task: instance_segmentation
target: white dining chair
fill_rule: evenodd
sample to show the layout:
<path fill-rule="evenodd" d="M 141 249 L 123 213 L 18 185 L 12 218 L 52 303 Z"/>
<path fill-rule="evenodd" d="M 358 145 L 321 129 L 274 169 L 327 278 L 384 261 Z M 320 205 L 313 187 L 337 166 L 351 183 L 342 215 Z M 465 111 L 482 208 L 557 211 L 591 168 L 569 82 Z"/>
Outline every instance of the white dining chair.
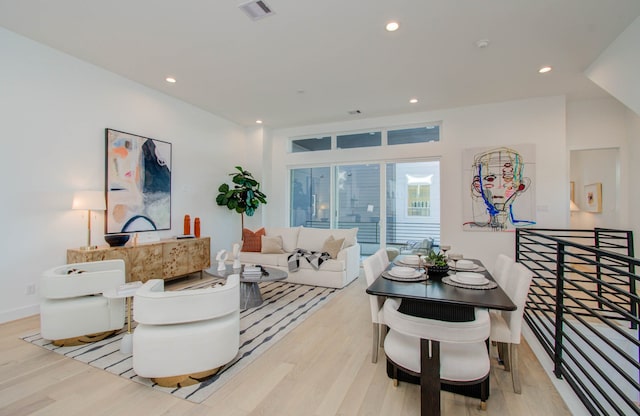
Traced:
<path fill-rule="evenodd" d="M 382 307 L 383 309 L 384 298 L 373 295 L 368 295 L 369 297 L 373 330 L 372 357 L 372 363 L 376 363 L 378 356 L 378 350 L 381 345 L 385 332 L 385 322 Z M 369 287 L 376 279 L 387 267 L 389 262 L 386 254 L 386 250 L 380 249 L 373 254 L 362 261 L 365 276 L 367 283 Z"/>
<path fill-rule="evenodd" d="M 491 311 L 490 317 L 491 321 L 491 333 L 490 337 L 491 341 L 497 343 L 499 358 L 503 361 L 505 370 L 511 372 L 514 392 L 520 394 L 521 388 L 518 365 L 518 346 L 521 340 L 521 330 L 524 310 L 529 289 L 532 279 L 532 272 L 520 263 L 513 263 L 508 272 L 509 277 L 503 289 L 517 307 L 516 311 Z"/>
<path fill-rule="evenodd" d="M 510 268 L 515 262 L 512 258 L 506 255 L 502 254 L 498 254 L 492 270 L 491 269 L 491 274 L 500 287 L 504 290 L 507 281 L 509 277 L 508 274 Z"/>
<path fill-rule="evenodd" d="M 394 376 L 398 369 L 411 375 L 420 377 L 422 369 L 421 359 L 421 339 L 439 342 L 440 381 L 450 384 L 469 385 L 481 384 L 481 408 L 486 410 L 486 401 L 489 395 L 488 380 L 490 369 L 490 361 L 487 343 L 490 332 L 490 320 L 488 310 L 481 308 L 475 308 L 475 320 L 467 322 L 451 322 L 408 315 L 398 311 L 401 302 L 397 299 L 390 298 L 385 301 L 383 309 L 386 323 L 389 328 L 384 344 L 385 354 L 394 367 Z M 394 385 L 398 378 L 394 377 Z"/>

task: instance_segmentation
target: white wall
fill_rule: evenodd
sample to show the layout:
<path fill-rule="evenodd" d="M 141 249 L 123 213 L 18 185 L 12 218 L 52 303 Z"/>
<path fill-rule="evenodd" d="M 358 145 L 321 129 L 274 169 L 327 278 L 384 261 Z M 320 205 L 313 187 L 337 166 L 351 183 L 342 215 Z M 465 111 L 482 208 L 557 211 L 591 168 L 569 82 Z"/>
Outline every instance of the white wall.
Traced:
<path fill-rule="evenodd" d="M 108 127 L 170 142 L 173 146 L 172 201 L 172 230 L 159 233 L 162 238 L 182 233 L 182 219 L 185 214 L 201 218 L 203 236 L 212 236 L 212 253 L 239 237 L 240 216 L 215 205 L 216 190 L 236 164 L 244 165 L 246 152 L 244 129 L 228 121 L 0 28 L 0 118 L 2 147 L 0 169 L 3 186 L 3 196 L 0 208 L 3 236 L 0 242 L 0 323 L 37 313 L 38 295 L 26 295 L 26 286 L 37 282 L 43 270 L 66 262 L 66 249 L 86 245 L 86 214 L 70 210 L 73 191 L 85 189 L 104 190 L 104 129 Z M 93 241 L 103 243 L 103 213 L 97 213 L 93 229 Z"/>
<path fill-rule="evenodd" d="M 628 205 L 629 213 L 627 221 L 624 226 L 634 232 L 634 246 L 636 249 L 636 258 L 640 257 L 640 222 L 638 219 L 638 213 L 640 213 L 640 193 L 638 190 L 638 183 L 637 178 L 640 178 L 640 165 L 637 160 L 640 160 L 640 115 L 635 114 L 631 111 L 627 111 L 625 120 L 627 128 L 628 148 L 627 160 L 629 161 L 628 176 L 627 175 L 628 185 L 623 190 L 624 195 L 628 198 Z"/>
<path fill-rule="evenodd" d="M 572 150 L 570 157 L 570 180 L 575 183 L 575 197 L 574 201 L 581 210 L 571 213 L 571 228 L 576 229 L 610 228 L 621 229 L 621 221 L 619 197 L 621 193 L 619 187 L 619 148 L 610 148 L 607 149 Z M 602 191 L 602 213 L 586 212 L 586 195 L 584 191 L 585 185 L 600 183 Z"/>
<path fill-rule="evenodd" d="M 607 199 L 602 203 L 607 205 L 606 211 L 601 214 L 575 213 L 571 216 L 571 224 L 573 228 L 590 228 L 594 226 L 617 227 L 634 231 L 635 247 L 640 241 L 640 227 L 636 213 L 640 209 L 640 205 L 635 178 L 639 177 L 640 171 L 637 161 L 640 156 L 640 117 L 614 98 L 602 98 L 569 102 L 567 106 L 567 141 L 569 152 L 575 155 L 582 153 L 586 158 L 575 160 L 580 166 L 571 166 L 571 180 L 576 181 L 576 198 L 580 197 L 583 184 L 594 182 L 610 182 L 607 186 L 603 185 L 603 196 L 607 194 Z M 609 153 L 609 149 L 617 149 L 617 167 L 612 165 L 616 162 Z M 617 202 L 614 207 L 609 199 L 615 189 Z M 616 175 L 613 188 L 611 184 L 611 174 Z M 581 152 L 586 150 L 597 150 L 590 154 Z"/>
<path fill-rule="evenodd" d="M 452 245 L 454 251 L 459 251 L 468 257 L 479 258 L 491 266 L 497 253 L 514 254 L 514 233 L 462 232 L 462 200 L 465 187 L 462 171 L 462 150 L 469 148 L 530 143 L 536 143 L 536 188 L 537 222 L 540 227 L 568 227 L 568 161 L 566 148 L 565 97 L 547 97 L 437 111 L 358 120 L 347 122 L 315 125 L 272 131 L 272 158 L 271 183 L 288 184 L 287 168 L 311 164 L 336 163 L 358 160 L 380 161 L 397 159 L 404 160 L 439 158 L 441 162 L 441 198 L 442 202 L 441 229 L 441 241 Z M 351 131 L 390 126 L 402 126 L 442 120 L 441 142 L 381 148 L 347 149 L 326 155 L 321 152 L 286 154 L 288 138 L 315 134 Z M 280 186 L 271 190 L 271 200 L 266 223 L 270 226 L 287 226 L 288 186 Z"/>
<path fill-rule="evenodd" d="M 591 80 L 615 97 L 640 116 L 640 92 L 638 76 L 640 72 L 640 30 L 640 16 L 622 33 L 618 37 L 588 68 L 585 73 Z"/>

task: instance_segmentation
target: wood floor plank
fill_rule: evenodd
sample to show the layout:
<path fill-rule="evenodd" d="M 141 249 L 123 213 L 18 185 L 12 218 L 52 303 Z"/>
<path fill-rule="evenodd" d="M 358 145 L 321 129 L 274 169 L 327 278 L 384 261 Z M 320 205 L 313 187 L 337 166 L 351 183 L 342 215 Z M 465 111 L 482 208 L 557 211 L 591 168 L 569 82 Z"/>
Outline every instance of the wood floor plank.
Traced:
<path fill-rule="evenodd" d="M 3 376 L 0 380 L 0 415 L 45 415 L 49 416 L 146 414 L 180 416 L 193 416 L 217 414 L 228 416 L 269 415 L 279 416 L 298 415 L 379 415 L 416 416 L 420 414 L 419 386 L 403 383 L 395 389 L 386 374 L 384 352 L 380 350 L 378 364 L 371 363 L 371 322 L 365 281 L 362 277 L 338 292 L 335 297 L 203 402 L 195 404 L 158 391 L 21 341 L 18 336 L 39 327 L 39 318 L 35 316 L 0 325 L 0 370 Z M 570 413 L 528 346 L 524 343 L 520 346 L 521 396 L 513 393 L 510 374 L 502 369 L 492 356 L 491 388 L 487 411 L 477 410 L 480 401 L 446 392 L 442 392 L 443 415 L 463 415 L 484 416 L 499 415 L 564 416 Z M 188 279 L 168 284 L 189 285 Z"/>

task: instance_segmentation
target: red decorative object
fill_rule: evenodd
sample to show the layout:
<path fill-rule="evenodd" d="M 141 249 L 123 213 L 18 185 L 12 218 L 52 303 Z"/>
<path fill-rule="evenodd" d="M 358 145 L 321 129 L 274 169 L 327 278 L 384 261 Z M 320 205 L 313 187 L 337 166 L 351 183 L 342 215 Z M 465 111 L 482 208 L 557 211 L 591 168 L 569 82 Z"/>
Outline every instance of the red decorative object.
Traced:
<path fill-rule="evenodd" d="M 194 234 L 196 238 L 200 238 L 200 218 L 198 217 L 196 217 L 194 221 Z"/>
<path fill-rule="evenodd" d="M 190 214 L 189 216 L 188 214 L 184 216 L 184 235 L 188 235 L 191 233 L 190 228 Z"/>

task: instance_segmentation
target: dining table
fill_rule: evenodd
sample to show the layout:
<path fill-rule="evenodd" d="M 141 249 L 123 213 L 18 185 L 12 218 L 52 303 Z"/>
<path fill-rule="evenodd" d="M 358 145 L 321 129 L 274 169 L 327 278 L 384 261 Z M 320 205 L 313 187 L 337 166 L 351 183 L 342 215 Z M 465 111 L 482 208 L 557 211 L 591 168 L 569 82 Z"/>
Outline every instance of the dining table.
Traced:
<path fill-rule="evenodd" d="M 427 281 L 405 281 L 391 280 L 386 272 L 393 267 L 393 263 L 366 289 L 366 293 L 378 296 L 400 298 L 401 302 L 399 312 L 415 316 L 446 321 L 459 322 L 471 321 L 475 319 L 475 308 L 483 308 L 508 311 L 515 310 L 516 306 L 500 286 L 496 284 L 493 277 L 479 259 L 471 259 L 474 264 L 474 272 L 481 273 L 490 281 L 486 286 L 491 288 L 474 287 L 457 284 L 451 280 L 451 276 L 430 277 Z M 449 385 L 440 382 L 440 371 L 439 342 L 432 340 L 421 340 L 421 357 L 428 357 L 419 379 L 399 371 L 397 379 L 420 384 L 421 392 L 421 415 L 440 415 L 440 390 L 450 391 L 479 398 L 479 388 L 474 389 L 467 386 Z M 387 360 L 387 372 L 390 377 L 394 369 L 392 364 Z M 489 378 L 487 377 L 486 391 L 489 392 Z M 455 270 L 450 270 L 449 274 L 456 274 Z M 432 354 L 428 354 L 427 348 L 431 348 Z"/>

